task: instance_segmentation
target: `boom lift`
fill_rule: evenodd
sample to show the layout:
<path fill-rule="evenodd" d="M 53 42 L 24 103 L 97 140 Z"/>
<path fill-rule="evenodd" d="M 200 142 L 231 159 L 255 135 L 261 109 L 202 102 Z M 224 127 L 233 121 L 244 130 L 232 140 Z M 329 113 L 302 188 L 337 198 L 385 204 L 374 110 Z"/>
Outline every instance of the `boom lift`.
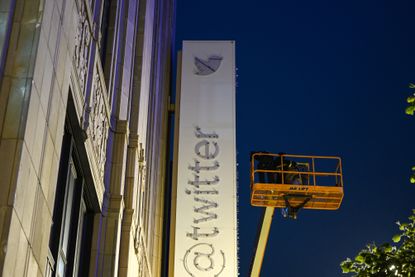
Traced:
<path fill-rule="evenodd" d="M 332 156 L 316 156 L 292 155 L 281 153 L 277 154 L 273 154 L 266 152 L 255 152 L 251 154 L 251 195 L 250 200 L 252 206 L 265 207 L 255 255 L 251 268 L 251 277 L 259 277 L 263 259 L 275 208 L 280 208 L 284 217 L 295 219 L 300 209 L 337 210 L 340 206 L 344 195 L 343 188 L 342 167 L 341 158 Z"/>

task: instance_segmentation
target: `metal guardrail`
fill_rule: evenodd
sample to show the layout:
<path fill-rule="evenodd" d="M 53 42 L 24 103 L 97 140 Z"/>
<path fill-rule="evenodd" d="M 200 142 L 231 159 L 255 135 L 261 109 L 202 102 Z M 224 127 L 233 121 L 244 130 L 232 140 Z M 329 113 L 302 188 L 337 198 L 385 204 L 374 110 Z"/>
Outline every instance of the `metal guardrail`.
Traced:
<path fill-rule="evenodd" d="M 342 164 L 340 157 L 330 156 L 317 156 L 301 155 L 279 154 L 275 154 L 259 152 L 253 154 L 251 158 L 251 187 L 255 182 L 255 178 L 256 174 L 261 173 L 276 174 L 280 174 L 282 180 L 277 184 L 291 184 L 286 181 L 286 176 L 290 174 L 303 176 L 312 177 L 313 181 L 311 184 L 310 182 L 306 185 L 311 185 L 318 186 L 317 177 L 322 176 L 335 176 L 335 186 L 343 187 L 343 183 Z M 265 156 L 272 157 L 274 161 L 279 162 L 279 166 L 277 163 L 275 165 L 275 169 L 258 169 L 256 165 L 255 166 L 257 159 L 256 158 L 261 156 Z M 336 165 L 332 171 L 320 171 L 316 170 L 316 163 L 320 160 L 327 160 L 336 161 Z M 308 165 L 302 167 L 302 170 L 308 167 L 308 170 L 302 171 L 291 166 L 287 169 L 284 168 L 284 165 L 288 162 L 295 162 L 300 165 Z M 265 183 L 272 183 L 269 181 Z M 278 157 L 279 161 L 276 159 Z"/>

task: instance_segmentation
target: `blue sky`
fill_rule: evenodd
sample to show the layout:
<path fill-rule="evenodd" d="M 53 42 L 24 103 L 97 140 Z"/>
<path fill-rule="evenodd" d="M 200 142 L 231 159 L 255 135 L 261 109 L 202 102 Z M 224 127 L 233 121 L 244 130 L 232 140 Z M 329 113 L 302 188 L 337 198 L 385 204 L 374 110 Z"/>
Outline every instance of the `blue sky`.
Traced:
<path fill-rule="evenodd" d="M 297 221 L 283 219 L 278 210 L 275 214 L 261 276 L 303 277 L 331 277 L 342 276 L 339 263 L 347 257 L 352 257 L 369 242 L 390 242 L 392 237 L 398 230 L 394 222 L 398 220 L 404 221 L 414 208 L 415 186 L 409 183 L 410 169 L 415 163 L 414 131 L 415 119 L 404 115 L 406 97 L 411 94 L 408 84 L 415 81 L 415 28 L 413 23 L 415 2 L 409 0 L 325 1 L 319 0 L 265 1 L 212 0 L 208 1 L 177 0 L 176 31 L 176 50 L 181 49 L 181 40 L 235 40 L 238 72 L 237 103 L 237 141 L 239 170 L 240 276 L 247 276 L 254 249 L 255 239 L 262 210 L 249 205 L 249 152 L 256 150 L 297 154 L 337 155 L 343 158 L 345 198 L 339 211 L 301 211 Z"/>

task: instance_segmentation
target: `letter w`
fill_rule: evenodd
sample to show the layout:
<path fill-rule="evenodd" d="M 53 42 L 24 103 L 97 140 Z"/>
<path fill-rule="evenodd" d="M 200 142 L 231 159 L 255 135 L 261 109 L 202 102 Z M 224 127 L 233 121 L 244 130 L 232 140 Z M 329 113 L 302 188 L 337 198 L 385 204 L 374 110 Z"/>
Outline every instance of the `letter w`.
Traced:
<path fill-rule="evenodd" d="M 194 199 L 196 202 L 200 202 L 207 205 L 203 205 L 202 207 L 194 208 L 194 212 L 202 214 L 206 216 L 198 219 L 194 219 L 194 223 L 206 222 L 207 221 L 212 220 L 217 218 L 217 214 L 207 211 L 209 209 L 218 207 L 218 204 L 215 202 L 200 198 L 195 197 Z"/>

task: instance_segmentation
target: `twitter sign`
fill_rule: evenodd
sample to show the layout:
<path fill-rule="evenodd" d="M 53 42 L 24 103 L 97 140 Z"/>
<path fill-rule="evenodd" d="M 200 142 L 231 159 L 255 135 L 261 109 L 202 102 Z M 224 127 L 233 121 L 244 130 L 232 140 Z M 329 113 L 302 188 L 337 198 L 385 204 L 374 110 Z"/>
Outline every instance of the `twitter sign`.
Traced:
<path fill-rule="evenodd" d="M 173 186 L 171 240 L 170 276 L 182 277 L 187 276 L 207 277 L 222 276 L 238 276 L 237 241 L 237 206 L 236 161 L 235 82 L 235 41 L 184 41 L 183 46 L 180 73 L 180 88 L 177 94 L 176 126 L 178 133 L 175 152 L 175 162 L 177 169 Z"/>

